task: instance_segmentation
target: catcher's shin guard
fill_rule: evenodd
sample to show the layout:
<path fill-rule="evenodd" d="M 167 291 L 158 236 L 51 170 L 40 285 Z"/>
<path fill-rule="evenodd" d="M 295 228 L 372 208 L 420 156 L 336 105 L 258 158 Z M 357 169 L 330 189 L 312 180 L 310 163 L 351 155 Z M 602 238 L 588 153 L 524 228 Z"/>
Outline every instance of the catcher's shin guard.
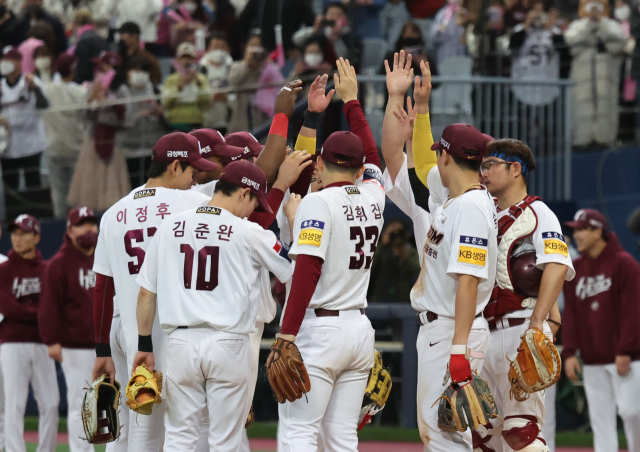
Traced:
<path fill-rule="evenodd" d="M 514 451 L 529 452 L 549 452 L 546 442 L 540 436 L 540 427 L 535 416 L 523 415 L 509 417 L 505 418 L 502 435 L 506 442 Z"/>

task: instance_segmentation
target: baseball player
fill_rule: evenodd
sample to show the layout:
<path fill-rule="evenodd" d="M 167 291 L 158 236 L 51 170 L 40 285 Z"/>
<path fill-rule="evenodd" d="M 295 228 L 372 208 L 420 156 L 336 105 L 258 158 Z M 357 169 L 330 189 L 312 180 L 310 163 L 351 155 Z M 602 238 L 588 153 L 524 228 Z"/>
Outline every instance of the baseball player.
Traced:
<path fill-rule="evenodd" d="M 395 55 L 392 68 L 386 63 L 389 100 L 383 128 L 383 154 L 388 164 L 385 174 L 385 184 L 389 198 L 412 218 L 421 261 L 422 271 L 411 293 L 412 306 L 418 311 L 421 326 L 417 342 L 419 364 L 418 371 L 418 423 L 425 450 L 434 451 L 471 450 L 471 436 L 468 431 L 463 434 L 440 431 L 437 425 L 437 402 L 450 378 L 453 383 L 461 383 L 471 379 L 473 370 L 481 370 L 489 342 L 488 324 L 481 315 L 488 301 L 495 281 L 495 260 L 497 256 L 497 219 L 494 203 L 485 187 L 479 184 L 478 172 L 486 150 L 486 138 L 470 125 L 456 124 L 445 129 L 439 142 L 431 146 L 437 155 L 437 163 L 443 186 L 449 189 L 449 195 L 441 205 L 434 204 L 431 214 L 417 204 L 410 183 L 406 156 L 402 153 L 403 135 L 395 132 L 399 124 L 392 113 L 395 104 L 400 103 L 413 80 L 410 57 L 406 58 L 402 52 Z M 424 83 L 416 77 L 414 91 L 417 116 L 414 134 L 424 132 L 418 124 L 418 117 L 428 117 L 428 101 L 431 87 L 428 66 L 421 62 Z M 417 153 L 415 141 L 412 152 Z"/>
<path fill-rule="evenodd" d="M 261 268 L 265 267 L 284 283 L 289 279 L 293 271 L 284 247 L 270 231 L 243 219 L 257 208 L 272 213 L 266 198 L 266 178 L 261 169 L 251 162 L 239 161 L 227 165 L 216 186 L 214 196 L 208 205 L 186 211 L 161 225 L 147 251 L 148 256 L 137 279 L 141 287 L 137 306 L 139 335 L 138 348 L 133 367 L 144 363 L 151 369 L 156 364 L 151 336 L 156 310 L 163 330 L 169 336 L 166 357 L 166 434 L 164 448 L 166 452 L 195 450 L 203 410 L 208 409 L 210 422 L 209 447 L 217 451 L 238 451 L 248 408 L 250 356 L 248 334 L 254 330 L 258 303 L 249 295 Z"/>
<path fill-rule="evenodd" d="M 198 140 L 193 136 L 175 131 L 163 137 L 154 145 L 152 162 L 147 183 L 144 187 L 127 195 L 111 207 L 102 217 L 93 270 L 98 274 L 94 294 L 94 313 L 97 358 L 94 367 L 93 378 L 106 373 L 113 378 L 116 372 L 114 361 L 111 357 L 110 334 L 112 318 L 114 289 L 116 294 L 115 304 L 122 326 L 123 338 L 115 338 L 114 348 L 121 347 L 124 342 L 126 363 L 119 373 L 121 381 L 127 381 L 137 346 L 136 299 L 139 287 L 135 280 L 145 259 L 146 250 L 151 240 L 164 220 L 187 209 L 206 204 L 210 198 L 203 194 L 190 190 L 199 171 L 211 171 L 216 168 L 213 163 L 201 157 Z M 129 450 L 161 451 L 164 436 L 163 416 L 165 404 L 159 404 L 149 416 L 131 416 L 128 442 Z M 156 349 L 156 369 L 165 372 L 164 351 L 166 340 L 157 321 L 154 330 Z"/>
<path fill-rule="evenodd" d="M 4 420 L 4 398 L 3 381 L 2 372 L 0 366 L 0 451 L 5 447 Z M 8 260 L 7 256 L 0 254 L 0 263 L 4 262 Z M 0 223 L 0 238 L 2 231 L 2 227 Z M 3 317 L 0 312 L 0 323 Z"/>
<path fill-rule="evenodd" d="M 290 451 L 317 451 L 318 432 L 322 428 L 325 447 L 330 450 L 357 450 L 357 430 L 358 417 L 369 372 L 373 364 L 374 332 L 364 312 L 371 264 L 383 223 L 384 191 L 381 182 L 380 162 L 375 146 L 364 147 L 362 140 L 351 132 L 336 132 L 327 139 L 317 160 L 317 171 L 325 185 L 321 191 L 307 195 L 302 201 L 295 216 L 293 235 L 294 239 L 290 255 L 297 259 L 289 296 L 279 337 L 295 342 L 304 358 L 312 389 L 307 395 L 308 399 L 285 403 L 279 407 L 280 422 L 285 424 L 286 443 Z M 357 82 L 354 68 L 342 59 L 338 61 L 340 75 L 335 75 L 336 93 L 348 105 L 357 103 Z M 364 180 L 360 186 L 354 185 L 361 176 Z M 360 120 L 366 122 L 362 113 Z"/>
<path fill-rule="evenodd" d="M 54 361 L 49 357 L 47 347 L 42 341 L 38 329 L 38 312 L 40 300 L 41 280 L 45 265 L 42 255 L 36 247 L 40 240 L 41 230 L 40 223 L 34 217 L 25 214 L 17 217 L 8 227 L 11 237 L 12 249 L 9 253 L 8 260 L 0 264 L 0 312 L 5 317 L 0 324 L 0 364 L 3 369 L 11 369 L 11 372 L 4 371 L 5 419 L 6 451 L 25 452 L 26 448 L 24 441 L 24 419 L 30 383 L 40 412 L 38 432 L 39 438 L 38 451 L 54 451 L 57 439 L 59 392 Z"/>
<path fill-rule="evenodd" d="M 576 383 L 582 374 L 589 410 L 589 416 L 594 435 L 594 448 L 596 452 L 614 451 L 618 450 L 617 412 L 622 419 L 629 452 L 640 451 L 640 335 L 638 327 L 640 283 L 640 264 L 622 248 L 615 233 L 609 230 L 604 214 L 592 209 L 582 209 L 577 212 L 573 221 L 564 225 L 573 229 L 574 241 L 581 255 L 575 262 L 576 278 L 564 287 L 565 301 L 563 341 L 564 367 L 568 377 Z M 583 363 L 582 367 L 577 356 L 578 352 Z"/>
<path fill-rule="evenodd" d="M 81 410 L 84 394 L 84 388 L 91 379 L 95 350 L 93 315 L 93 295 L 96 277 L 93 271 L 94 252 L 98 237 L 98 219 L 90 208 L 78 206 L 69 213 L 67 221 L 67 229 L 62 247 L 47 264 L 42 277 L 42 292 L 39 311 L 39 328 L 42 339 L 48 347 L 49 356 L 60 363 L 64 374 L 67 388 L 69 442 L 70 452 L 93 451 L 93 446 L 83 439 L 84 434 Z"/>

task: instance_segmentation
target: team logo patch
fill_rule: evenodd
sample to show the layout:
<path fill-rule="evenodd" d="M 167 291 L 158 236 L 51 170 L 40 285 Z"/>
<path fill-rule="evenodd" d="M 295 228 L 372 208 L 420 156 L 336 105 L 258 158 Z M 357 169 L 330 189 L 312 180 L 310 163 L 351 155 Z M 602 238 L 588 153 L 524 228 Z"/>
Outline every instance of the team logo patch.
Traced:
<path fill-rule="evenodd" d="M 346 189 L 344 190 L 348 193 L 346 194 L 360 194 L 360 192 L 358 188 L 354 186 L 348 186 L 344 188 Z"/>
<path fill-rule="evenodd" d="M 278 240 L 277 239 L 276 243 L 273 248 L 280 256 L 286 259 L 290 262 L 292 261 L 289 257 L 289 247 Z"/>
<path fill-rule="evenodd" d="M 475 245 L 476 246 L 487 247 L 488 243 L 487 239 L 473 237 L 467 236 L 460 236 L 460 243 L 463 244 Z"/>
<path fill-rule="evenodd" d="M 374 183 L 381 187 L 384 191 L 384 185 L 382 175 L 379 170 L 371 168 L 367 168 L 363 175 L 363 182 L 367 182 Z"/>
<path fill-rule="evenodd" d="M 483 249 L 460 245 L 459 249 L 458 262 L 475 265 L 482 267 L 486 265 L 487 250 Z"/>
<path fill-rule="evenodd" d="M 155 196 L 156 192 L 156 189 L 144 189 L 139 191 L 134 194 L 134 199 L 137 199 L 147 197 Z"/>
<path fill-rule="evenodd" d="M 543 240 L 552 239 L 558 239 L 561 241 L 566 243 L 566 241 L 564 237 L 561 233 L 555 232 L 543 232 L 542 235 Z"/>
<path fill-rule="evenodd" d="M 221 209 L 216 207 L 208 206 L 201 206 L 203 207 L 199 207 L 196 211 L 196 213 L 204 213 L 216 215 L 220 215 L 221 213 Z"/>
<path fill-rule="evenodd" d="M 281 242 L 278 240 L 277 239 L 276 243 L 273 248 L 277 253 L 281 253 L 280 252 L 282 248 L 283 247 Z"/>
<path fill-rule="evenodd" d="M 324 222 L 316 220 L 306 220 L 302 222 L 300 235 L 298 241 L 298 245 L 309 245 L 313 246 L 320 247 L 321 240 L 323 235 L 323 231 L 325 224 Z"/>

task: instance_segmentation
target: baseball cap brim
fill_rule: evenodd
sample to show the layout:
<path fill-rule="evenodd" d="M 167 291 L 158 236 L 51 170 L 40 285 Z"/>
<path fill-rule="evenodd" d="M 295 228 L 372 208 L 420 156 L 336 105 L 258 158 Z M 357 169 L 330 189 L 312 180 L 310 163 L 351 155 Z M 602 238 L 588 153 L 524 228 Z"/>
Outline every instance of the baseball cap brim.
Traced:
<path fill-rule="evenodd" d="M 567 222 L 564 222 L 563 225 L 564 226 L 571 229 L 585 229 L 591 227 L 592 227 L 589 223 L 588 221 L 571 221 Z"/>
<path fill-rule="evenodd" d="M 442 148 L 442 143 L 440 141 L 437 141 L 431 146 L 431 150 L 435 150 L 434 151 L 439 149 Z"/>
<path fill-rule="evenodd" d="M 38 233 L 32 228 L 27 227 L 17 223 L 10 223 L 7 228 L 8 232 L 12 232 L 16 229 L 20 229 L 25 232 L 33 232 L 36 234 Z"/>
<path fill-rule="evenodd" d="M 199 158 L 195 160 L 190 162 L 186 162 L 188 163 L 195 168 L 200 171 L 209 172 L 215 170 L 219 165 L 206 159 L 202 158 Z"/>
<path fill-rule="evenodd" d="M 257 211 L 264 212 L 270 215 L 274 213 L 273 212 L 268 202 L 267 201 L 266 197 L 262 197 L 258 196 L 259 205 L 255 210 Z"/>
<path fill-rule="evenodd" d="M 224 149 L 212 152 L 211 155 L 214 155 L 227 158 L 236 158 L 241 157 L 244 153 L 246 149 L 239 147 L 235 146 L 227 145 Z"/>

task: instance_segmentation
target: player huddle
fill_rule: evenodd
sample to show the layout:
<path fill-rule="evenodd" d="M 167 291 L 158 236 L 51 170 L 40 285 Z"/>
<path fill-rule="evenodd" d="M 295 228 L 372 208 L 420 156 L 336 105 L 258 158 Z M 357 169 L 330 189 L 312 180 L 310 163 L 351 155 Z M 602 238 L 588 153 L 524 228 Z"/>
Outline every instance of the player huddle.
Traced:
<path fill-rule="evenodd" d="M 384 174 L 373 137 L 357 98 L 358 82 L 350 62 L 339 59 L 334 91 L 326 93 L 327 75 L 316 78 L 309 91 L 309 108 L 293 152 L 286 148 L 288 123 L 301 82 L 291 82 L 278 94 L 272 126 L 264 149 L 249 133 L 225 137 L 211 129 L 165 135 L 154 145 L 149 180 L 116 203 L 102 216 L 92 269 L 96 276 L 93 296 L 96 355 L 92 381 L 83 404 L 83 422 L 89 440 L 108 443 L 107 451 L 249 451 L 244 427 L 249 426 L 263 326 L 274 319 L 277 307 L 271 295 L 270 272 L 288 287 L 280 329 L 267 362 L 267 374 L 279 404 L 278 451 L 357 451 L 357 431 L 384 405 L 391 383 L 374 348 L 374 331 L 365 313 L 370 270 L 384 221 L 385 195 L 412 219 L 422 269 L 410 296 L 421 326 L 418 338 L 418 424 L 426 450 L 549 451 L 540 430 L 545 414 L 543 389 L 554 383 L 561 366 L 552 339 L 560 324 L 556 301 L 564 283 L 575 275 L 557 218 L 539 198 L 527 195 L 527 178 L 536 165 L 528 146 L 516 140 L 494 139 L 465 124 L 450 125 L 436 144 L 431 135 L 428 104 L 431 88 L 429 65 L 421 62 L 422 81 L 412 73 L 411 58 L 401 51 L 387 67 L 388 104 L 383 127 Z M 316 130 L 319 118 L 335 94 L 342 100 L 351 131 L 333 133 L 316 153 Z M 129 406 L 142 416 L 121 408 L 119 421 L 112 410 L 121 389 L 116 380 L 122 380 Z M 404 96 L 413 82 L 415 107 L 409 98 L 403 110 Z M 276 220 L 280 239 L 267 228 Z M 361 409 L 365 393 L 373 402 Z M 107 405 L 107 420 L 98 419 Z"/>

